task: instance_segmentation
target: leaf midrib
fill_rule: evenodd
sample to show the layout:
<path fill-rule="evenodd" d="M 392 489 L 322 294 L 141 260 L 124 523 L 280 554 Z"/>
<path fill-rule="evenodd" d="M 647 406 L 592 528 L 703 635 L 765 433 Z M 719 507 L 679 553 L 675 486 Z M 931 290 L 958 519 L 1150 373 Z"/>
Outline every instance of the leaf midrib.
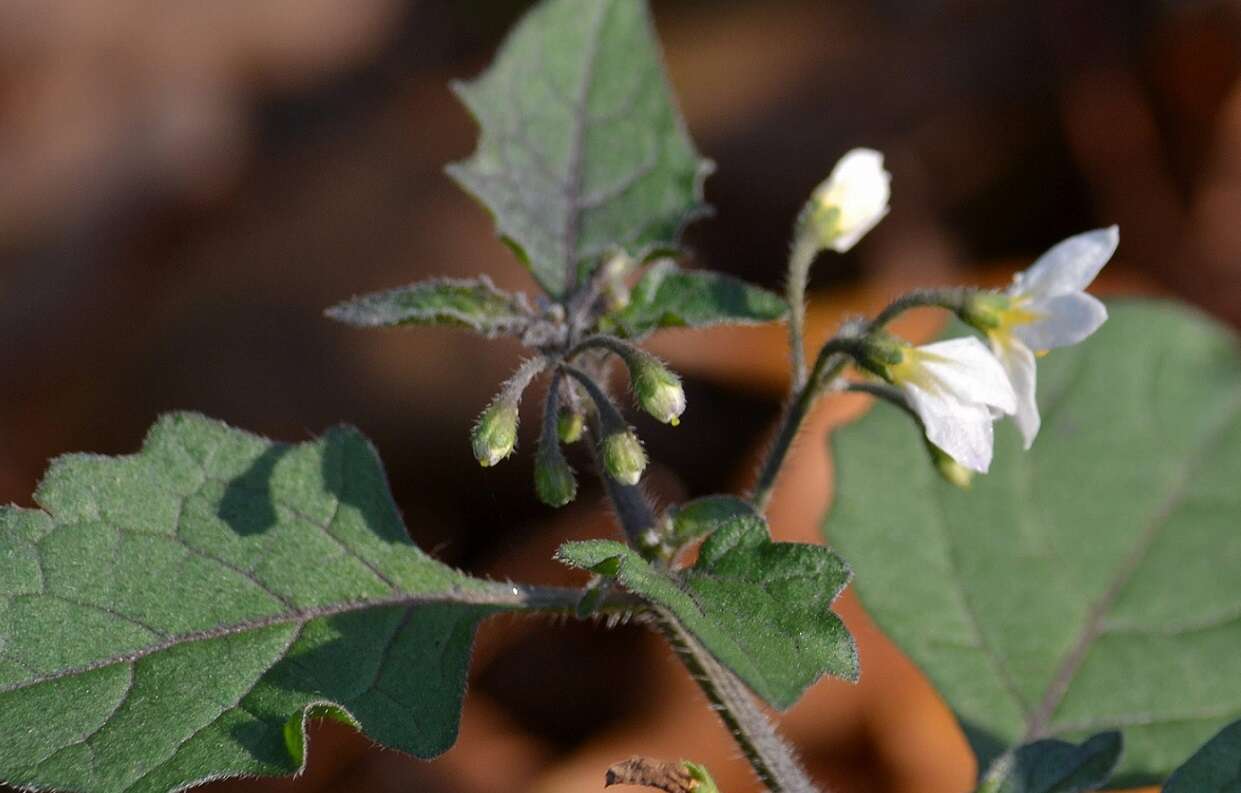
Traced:
<path fill-rule="evenodd" d="M 530 608 L 571 608 L 579 590 L 562 587 L 516 587 L 512 585 L 480 580 L 470 582 L 473 588 L 435 593 L 401 593 L 378 598 L 370 598 L 336 604 L 287 611 L 206 629 L 173 635 L 135 651 L 113 655 L 85 664 L 34 677 L 14 684 L 0 687 L 0 695 L 123 663 L 131 663 L 147 656 L 189 643 L 214 639 L 279 625 L 303 624 L 315 619 L 326 618 L 374 608 L 444 604 L 471 606 L 488 606 L 503 610 Z"/>
<path fill-rule="evenodd" d="M 1216 418 L 1207 424 L 1199 439 L 1187 454 L 1178 477 L 1130 551 L 1111 577 L 1111 582 L 1100 597 L 1091 605 L 1082 628 L 1063 656 L 1036 710 L 1028 717 L 1023 743 L 1067 731 L 1065 727 L 1049 730 L 1051 719 L 1065 697 L 1092 644 L 1103 632 L 1104 623 L 1111 609 L 1168 523 L 1168 519 L 1183 499 L 1196 471 L 1225 438 L 1223 430 L 1241 411 L 1241 387 L 1237 387 Z"/>
<path fill-rule="evenodd" d="M 564 295 L 571 294 L 577 287 L 577 249 L 582 214 L 584 206 L 580 199 L 584 174 L 583 163 L 586 136 L 589 125 L 589 99 L 601 37 L 603 21 L 612 4 L 611 0 L 602 0 L 596 4 L 596 12 L 591 21 L 582 73 L 574 101 L 574 125 L 567 162 L 565 192 L 566 216 L 562 227 L 561 240 L 564 274 Z"/>

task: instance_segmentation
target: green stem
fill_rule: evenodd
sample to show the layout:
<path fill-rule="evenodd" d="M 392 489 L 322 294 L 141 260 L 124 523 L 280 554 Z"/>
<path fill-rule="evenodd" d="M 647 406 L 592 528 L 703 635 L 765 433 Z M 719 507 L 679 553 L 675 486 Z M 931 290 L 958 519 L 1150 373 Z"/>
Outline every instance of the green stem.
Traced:
<path fill-rule="evenodd" d="M 795 238 L 790 251 L 786 292 L 789 308 L 788 332 L 792 367 L 791 393 L 798 393 L 806 382 L 806 369 L 804 343 L 805 321 L 805 294 L 810 268 L 820 248 L 816 241 L 809 235 L 800 232 Z"/>
<path fill-rule="evenodd" d="M 765 510 L 773 492 L 774 486 L 795 438 L 813 405 L 828 383 L 840 374 L 856 350 L 858 339 L 851 335 L 839 335 L 826 343 L 819 353 L 809 379 L 795 395 L 783 415 L 779 429 L 760 471 L 751 499 L 755 507 L 761 512 Z"/>
<path fill-rule="evenodd" d="M 670 615 L 661 612 L 658 624 L 720 718 L 731 732 L 758 777 L 771 793 L 820 793 L 798 761 L 792 748 L 784 741 L 756 703 L 753 697 L 736 676 L 718 663 L 703 646 Z"/>
<path fill-rule="evenodd" d="M 940 289 L 918 289 L 898 298 L 881 311 L 869 324 L 870 331 L 883 328 L 901 314 L 913 308 L 926 307 L 936 307 L 959 313 L 963 310 L 967 298 L 978 290 L 970 288 L 944 288 Z"/>

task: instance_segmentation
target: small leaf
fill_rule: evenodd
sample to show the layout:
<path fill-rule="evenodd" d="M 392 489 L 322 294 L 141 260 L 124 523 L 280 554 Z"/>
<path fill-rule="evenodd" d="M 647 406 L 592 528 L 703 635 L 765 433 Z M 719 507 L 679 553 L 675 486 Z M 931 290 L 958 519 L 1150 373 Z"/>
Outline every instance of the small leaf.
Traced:
<path fill-rule="evenodd" d="M 614 541 L 599 540 L 567 543 L 560 548 L 557 558 L 572 566 L 613 575 L 629 590 L 666 609 L 718 659 L 768 702 L 780 708 L 791 706 L 808 686 L 825 673 L 855 681 L 858 673 L 856 649 L 849 632 L 829 607 L 851 577 L 847 566 L 826 547 L 771 541 L 763 518 L 753 511 L 723 525 L 703 544 L 695 567 L 666 573 L 651 566 L 629 547 Z"/>
<path fill-rule="evenodd" d="M 721 324 L 752 324 L 780 320 L 787 314 L 787 303 L 778 295 L 725 274 L 708 271 L 681 270 L 674 262 L 664 260 L 654 265 L 644 274 L 632 291 L 627 306 L 603 318 L 603 327 L 629 337 L 641 336 L 659 328 L 672 327 L 686 327 L 695 328 Z"/>
<path fill-rule="evenodd" d="M 356 327 L 392 327 L 404 325 L 443 325 L 467 328 L 488 337 L 520 334 L 532 320 L 532 312 L 521 296 L 511 294 L 496 288 L 485 275 L 476 279 L 434 279 L 395 289 L 359 296 L 330 308 L 325 312 L 328 317 Z"/>
<path fill-rule="evenodd" d="M 1174 772 L 1163 787 L 1163 793 L 1241 793 L 1241 721 L 1237 721 L 1224 728 L 1203 746 L 1183 765 Z"/>
<path fill-rule="evenodd" d="M 988 771 L 978 789 L 978 793 L 1083 793 L 1099 789 L 1106 784 L 1121 755 L 1122 741 L 1120 734 L 1115 731 L 1097 735 L 1080 745 L 1053 739 L 1043 740 L 1024 745 L 998 758 Z"/>
<path fill-rule="evenodd" d="M 705 210 L 701 187 L 711 165 L 697 154 L 672 99 L 645 0 L 544 0 L 525 16 L 508 36 L 491 68 L 475 81 L 454 86 L 480 124 L 482 137 L 472 158 L 448 167 L 449 174 L 491 209 L 501 235 L 512 245 L 537 280 L 553 297 L 562 297 L 596 268 L 602 256 L 618 247 L 640 260 L 654 252 L 675 248 L 682 226 Z"/>
<path fill-rule="evenodd" d="M 682 546 L 708 535 L 737 520 L 748 520 L 753 514 L 753 508 L 749 503 L 730 495 L 712 495 L 690 501 L 668 510 L 671 523 L 671 534 L 669 538 L 675 546 Z"/>
<path fill-rule="evenodd" d="M 424 758 L 441 753 L 455 741 L 473 634 L 479 621 L 500 608 L 510 587 L 469 578 L 429 558 L 411 543 L 396 511 L 375 451 L 355 430 L 337 428 L 318 440 L 293 446 L 276 444 L 195 415 L 166 415 L 153 427 L 140 454 L 114 458 L 75 454 L 55 460 L 35 496 L 43 510 L 0 508 L 0 780 L 19 787 L 109 793 L 161 793 L 220 776 L 291 774 L 304 765 L 307 720 L 324 716 L 358 726 L 376 741 Z"/>
<path fill-rule="evenodd" d="M 1123 731 L 1126 751 L 1111 785 L 1123 787 L 1160 782 L 1210 735 L 1241 715 L 1241 532 L 1236 529 L 1241 507 L 1241 360 L 1233 335 L 1196 313 L 1161 303 L 1119 303 L 1096 335 L 1076 347 L 1054 351 L 1039 362 L 1038 383 L 1044 428 L 1032 449 L 1025 453 L 1011 422 L 998 423 L 992 469 L 966 493 L 944 482 L 927 463 L 921 435 L 904 414 L 879 404 L 859 421 L 833 435 L 837 498 L 825 531 L 858 572 L 857 592 L 869 613 L 927 674 L 956 713 L 983 766 L 1010 746 L 1044 738 L 1079 739 L 1104 729 Z"/>

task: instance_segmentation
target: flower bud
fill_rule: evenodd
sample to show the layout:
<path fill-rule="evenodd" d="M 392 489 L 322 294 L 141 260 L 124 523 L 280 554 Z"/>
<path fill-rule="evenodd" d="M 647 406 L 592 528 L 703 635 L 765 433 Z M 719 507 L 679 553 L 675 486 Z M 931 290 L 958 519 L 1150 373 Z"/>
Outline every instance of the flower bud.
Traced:
<path fill-rule="evenodd" d="M 561 409 L 558 414 L 557 421 L 557 432 L 560 441 L 565 444 L 571 444 L 577 442 L 582 436 L 584 429 L 584 418 L 580 413 L 567 409 Z"/>
<path fill-rule="evenodd" d="M 633 357 L 631 374 L 633 378 L 633 384 L 640 406 L 657 420 L 676 426 L 679 422 L 679 417 L 686 407 L 685 395 L 679 377 L 660 362 L 654 356 L 644 355 Z"/>
<path fill-rule="evenodd" d="M 487 407 L 480 416 L 473 429 L 471 439 L 475 457 L 483 467 L 491 467 L 512 453 L 516 444 L 518 420 L 518 410 L 516 405 L 499 399 Z"/>
<path fill-rule="evenodd" d="M 968 490 L 971 486 L 974 472 L 958 462 L 938 447 L 928 441 L 926 445 L 933 465 L 944 480 L 963 490 Z"/>
<path fill-rule="evenodd" d="M 534 473 L 536 493 L 542 502 L 553 507 L 561 507 L 573 500 L 576 495 L 577 485 L 574 472 L 557 447 L 549 451 L 542 448 L 536 456 Z"/>
<path fill-rule="evenodd" d="M 646 455 L 639 440 L 633 432 L 626 430 L 614 432 L 603 439 L 602 450 L 604 466 L 609 474 L 617 481 L 626 485 L 636 485 L 647 463 Z"/>
<path fill-rule="evenodd" d="M 804 223 L 801 233 L 812 235 L 819 248 L 830 248 L 840 253 L 845 253 L 887 214 L 890 194 L 890 174 L 883 169 L 883 155 L 877 151 L 859 148 L 846 153 L 837 164 L 828 178 L 816 188 L 804 212 Z"/>

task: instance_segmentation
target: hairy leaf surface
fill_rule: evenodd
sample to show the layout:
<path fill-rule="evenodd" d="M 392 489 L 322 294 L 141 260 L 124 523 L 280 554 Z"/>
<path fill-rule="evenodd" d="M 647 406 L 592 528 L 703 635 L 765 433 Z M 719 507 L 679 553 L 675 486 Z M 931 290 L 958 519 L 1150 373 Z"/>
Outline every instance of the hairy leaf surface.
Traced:
<path fill-rule="evenodd" d="M 1224 728 L 1201 748 L 1183 765 L 1174 772 L 1163 788 L 1163 793 L 1241 793 L 1241 720 Z"/>
<path fill-rule="evenodd" d="M 449 174 L 491 210 L 501 235 L 513 246 L 543 288 L 558 298 L 591 273 L 603 255 L 618 247 L 638 258 L 676 246 L 681 228 L 704 209 L 701 186 L 711 166 L 698 156 L 673 101 L 645 0 L 544 0 L 525 16 L 508 36 L 490 69 L 474 81 L 454 86 L 479 123 L 481 135 L 477 150 L 468 160 L 449 166 Z"/>
<path fill-rule="evenodd" d="M 243 774 L 274 775 L 295 772 L 305 759 L 304 720 L 322 714 L 350 722 L 381 743 L 423 757 L 435 756 L 454 743 L 474 627 L 488 612 L 517 605 L 509 587 L 469 578 L 427 557 L 411 543 L 396 511 L 374 449 L 353 429 L 335 429 L 319 440 L 292 446 L 276 444 L 192 414 L 161 418 L 137 455 L 113 458 L 76 454 L 56 459 L 35 495 L 42 510 L 0 508 L 0 780 L 22 786 L 105 793 L 169 791 L 208 778 Z"/>
<path fill-rule="evenodd" d="M 1007 422 L 997 426 L 996 456 L 990 472 L 965 493 L 941 481 L 928 462 L 919 432 L 901 412 L 881 405 L 833 437 L 838 480 L 826 534 L 858 571 L 858 593 L 879 624 L 925 671 L 955 711 L 983 765 L 1007 747 L 1051 736 L 1078 740 L 1101 730 L 1122 730 L 1127 750 L 1112 784 L 1121 786 L 1162 780 L 1221 726 L 1241 716 L 1241 486 L 1241 361 L 1234 336 L 1199 315 L 1165 303 L 1113 304 L 1111 318 L 1095 336 L 1075 348 L 1055 351 L 1039 362 L 1039 398 L 1044 426 L 1031 452 L 1022 452 L 1017 433 Z"/>
<path fill-rule="evenodd" d="M 642 336 L 659 328 L 672 327 L 704 327 L 722 324 L 752 324 L 780 320 L 787 314 L 787 303 L 776 294 L 728 275 L 716 272 L 683 270 L 671 261 L 662 261 L 652 266 L 633 288 L 627 306 L 603 318 L 604 327 L 630 337 Z"/>
<path fill-rule="evenodd" d="M 443 325 L 467 328 L 488 337 L 521 333 L 532 318 L 532 311 L 522 298 L 499 289 L 485 276 L 475 279 L 434 279 L 395 289 L 359 296 L 330 308 L 325 312 L 328 317 L 356 327 L 391 327 L 405 325 Z"/>
<path fill-rule="evenodd" d="M 829 606 L 849 580 L 850 570 L 834 553 L 820 546 L 770 541 L 765 521 L 752 511 L 725 523 L 702 544 L 697 563 L 687 570 L 666 572 L 656 569 L 625 544 L 603 540 L 566 543 L 558 552 L 558 558 L 571 565 L 614 577 L 629 590 L 666 609 L 720 661 L 747 683 L 758 695 L 780 709 L 792 705 L 807 687 L 825 673 L 855 681 L 858 675 L 857 654 L 851 635 Z"/>

